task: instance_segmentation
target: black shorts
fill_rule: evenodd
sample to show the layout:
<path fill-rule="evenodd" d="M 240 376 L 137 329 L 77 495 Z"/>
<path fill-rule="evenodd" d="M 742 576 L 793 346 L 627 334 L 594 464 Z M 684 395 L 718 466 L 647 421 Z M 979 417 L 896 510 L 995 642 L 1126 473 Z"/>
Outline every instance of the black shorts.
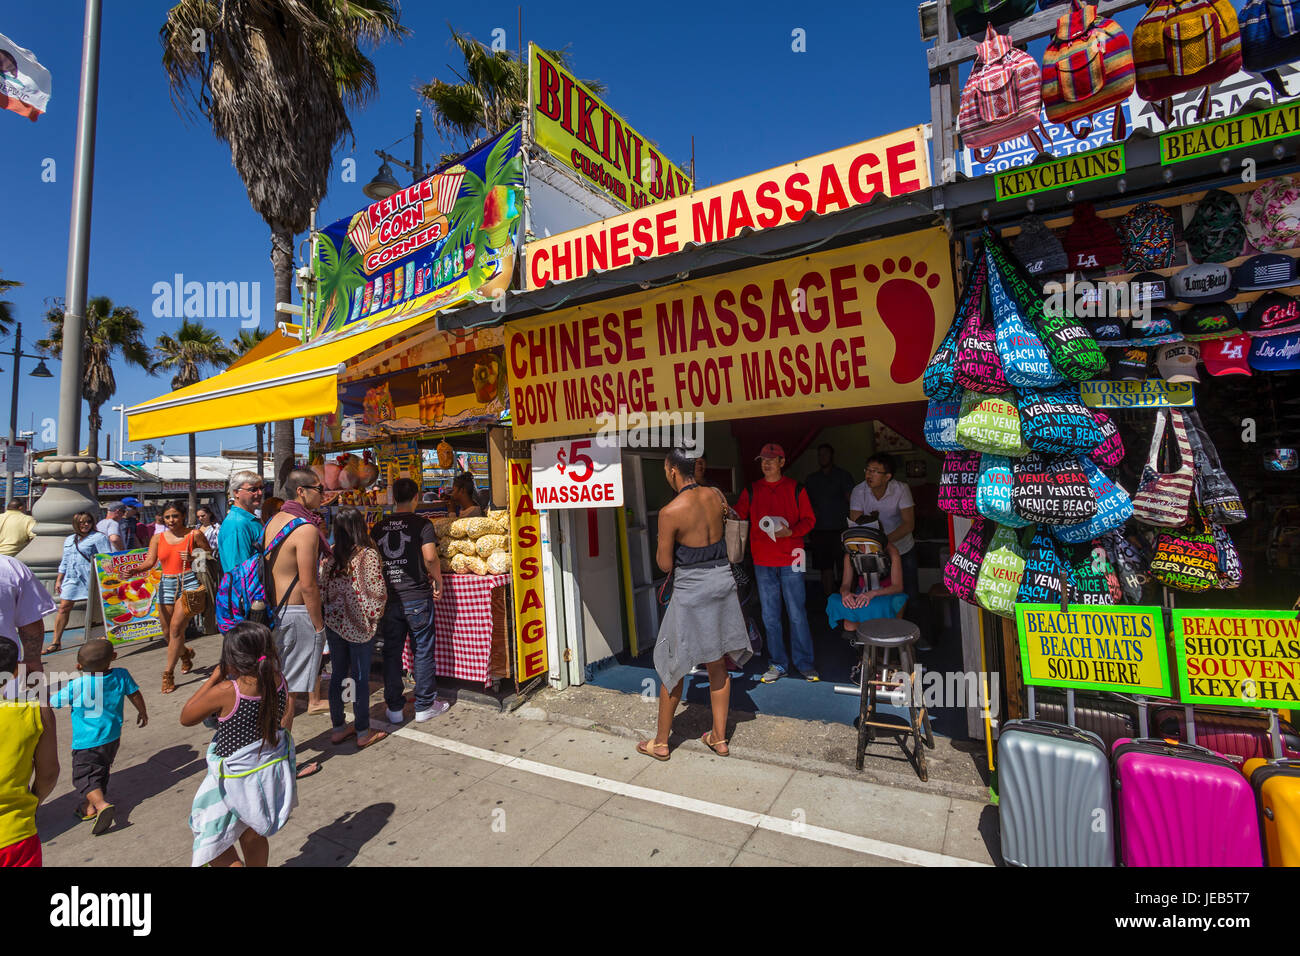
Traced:
<path fill-rule="evenodd" d="M 807 548 L 810 567 L 819 570 L 827 569 L 836 570 L 840 567 L 844 553 L 841 541 L 841 532 L 836 530 L 813 530 L 807 537 Z"/>
<path fill-rule="evenodd" d="M 110 770 L 119 748 L 120 738 L 92 748 L 72 751 L 73 786 L 84 797 L 90 792 L 97 789 L 106 793 Z"/>

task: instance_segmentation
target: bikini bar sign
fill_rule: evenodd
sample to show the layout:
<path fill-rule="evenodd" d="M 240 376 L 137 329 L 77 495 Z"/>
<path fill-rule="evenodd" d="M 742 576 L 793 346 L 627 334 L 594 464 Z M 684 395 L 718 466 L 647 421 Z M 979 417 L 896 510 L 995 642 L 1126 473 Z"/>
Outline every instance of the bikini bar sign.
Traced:
<path fill-rule="evenodd" d="M 1024 683 L 1032 685 L 1139 694 L 1167 698 L 1171 696 L 1171 684 L 1162 609 L 1155 606 L 1109 607 L 1071 607 L 1063 612 L 1057 604 L 1016 604 L 1016 618 Z"/>
<path fill-rule="evenodd" d="M 1188 703 L 1265 708 L 1292 708 L 1300 704 L 1300 618 L 1295 611 L 1241 610 L 1174 610 L 1173 625 L 1181 701 Z"/>

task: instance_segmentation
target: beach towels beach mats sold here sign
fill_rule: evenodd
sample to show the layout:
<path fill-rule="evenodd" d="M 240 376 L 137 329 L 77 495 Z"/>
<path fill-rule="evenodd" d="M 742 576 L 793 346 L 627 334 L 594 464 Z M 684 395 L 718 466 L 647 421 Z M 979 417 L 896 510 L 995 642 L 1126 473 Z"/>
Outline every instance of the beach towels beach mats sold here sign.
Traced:
<path fill-rule="evenodd" d="M 1270 708 L 1293 708 L 1300 704 L 1300 618 L 1295 611 L 1239 610 L 1173 610 L 1173 632 L 1181 701 L 1187 703 Z"/>
<path fill-rule="evenodd" d="M 1168 698 L 1172 693 L 1162 609 L 1155 606 L 1107 607 L 1071 606 L 1065 611 L 1053 604 L 1017 604 L 1016 617 L 1023 676 L 1025 684 L 1137 694 Z"/>

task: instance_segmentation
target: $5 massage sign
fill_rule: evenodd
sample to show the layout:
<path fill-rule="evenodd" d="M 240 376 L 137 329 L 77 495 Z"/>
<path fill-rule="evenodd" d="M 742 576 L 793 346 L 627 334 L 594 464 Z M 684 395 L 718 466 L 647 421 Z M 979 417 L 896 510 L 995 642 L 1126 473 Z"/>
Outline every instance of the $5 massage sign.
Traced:
<path fill-rule="evenodd" d="M 946 232 L 933 229 L 783 261 L 513 321 L 507 327 L 506 352 L 515 438 L 532 440 L 596 432 L 604 419 L 623 411 L 638 413 L 707 411 L 715 421 L 821 409 L 924 400 L 919 380 L 955 309 Z"/>

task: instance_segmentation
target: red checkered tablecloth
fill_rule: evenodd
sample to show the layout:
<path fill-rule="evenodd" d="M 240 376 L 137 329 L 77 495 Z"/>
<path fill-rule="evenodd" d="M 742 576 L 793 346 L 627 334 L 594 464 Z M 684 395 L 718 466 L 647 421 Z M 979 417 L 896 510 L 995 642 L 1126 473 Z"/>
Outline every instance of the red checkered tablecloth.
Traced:
<path fill-rule="evenodd" d="M 490 684 L 489 669 L 493 626 L 491 600 L 492 590 L 507 585 L 510 575 L 483 575 L 443 573 L 444 588 L 442 596 L 434 601 L 436 644 L 435 655 L 436 675 Z M 403 668 L 409 672 L 414 668 L 409 636 L 403 654 Z"/>

